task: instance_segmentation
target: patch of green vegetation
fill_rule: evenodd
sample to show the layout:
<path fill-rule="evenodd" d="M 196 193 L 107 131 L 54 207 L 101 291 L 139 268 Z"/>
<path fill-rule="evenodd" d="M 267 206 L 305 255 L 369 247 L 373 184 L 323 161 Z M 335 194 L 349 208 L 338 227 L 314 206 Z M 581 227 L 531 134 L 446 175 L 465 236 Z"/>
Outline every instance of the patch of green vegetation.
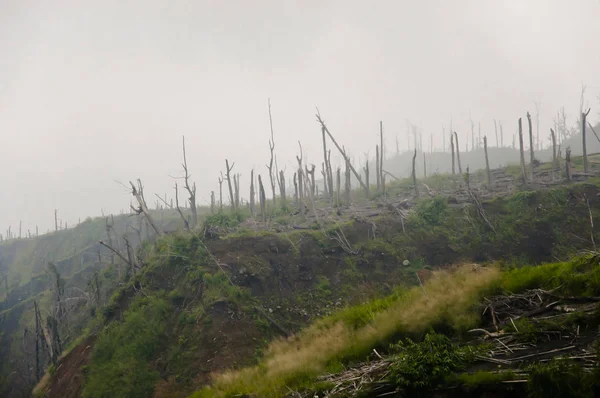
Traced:
<path fill-rule="evenodd" d="M 131 304 L 129 309 L 125 312 L 123 321 L 109 324 L 98 337 L 94 349 L 88 377 L 83 394 L 85 398 L 102 397 L 143 397 L 150 396 L 154 390 L 154 385 L 159 376 L 158 372 L 150 367 L 149 362 L 160 350 L 165 343 L 167 326 L 173 314 L 173 309 L 166 298 L 157 296 L 138 296 Z"/>
<path fill-rule="evenodd" d="M 483 387 L 490 387 L 506 381 L 515 380 L 516 377 L 514 371 L 508 370 L 510 371 L 498 372 L 494 373 L 486 371 L 478 371 L 474 373 L 463 373 L 453 376 L 448 379 L 448 384 L 457 384 L 471 389 Z"/>
<path fill-rule="evenodd" d="M 535 364 L 528 368 L 529 374 L 529 378 L 527 386 L 528 396 L 531 398 L 589 398 L 597 397 L 600 392 L 600 373 L 597 368 L 592 372 L 587 372 L 580 366 L 566 359 L 559 358 L 555 358 L 548 362 Z"/>
<path fill-rule="evenodd" d="M 250 215 L 244 210 L 238 210 L 236 211 L 221 211 L 217 213 L 206 216 L 203 223 L 205 229 L 218 227 L 225 228 L 233 228 L 237 226 L 247 219 Z"/>

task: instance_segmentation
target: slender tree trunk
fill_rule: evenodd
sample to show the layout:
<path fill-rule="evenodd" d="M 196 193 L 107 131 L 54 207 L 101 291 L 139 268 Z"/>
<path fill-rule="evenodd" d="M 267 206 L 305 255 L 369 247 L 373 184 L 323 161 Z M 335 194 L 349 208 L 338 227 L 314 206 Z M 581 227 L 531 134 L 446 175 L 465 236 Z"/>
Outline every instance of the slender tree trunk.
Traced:
<path fill-rule="evenodd" d="M 553 148 L 553 152 L 552 171 L 552 180 L 554 181 L 556 180 L 557 160 L 556 135 L 554 129 L 550 129 Z"/>
<path fill-rule="evenodd" d="M 369 172 L 369 160 L 367 157 L 366 163 L 364 167 L 365 175 L 365 183 L 367 187 L 365 191 L 366 198 L 369 199 L 370 197 L 370 191 Z"/>
<path fill-rule="evenodd" d="M 341 168 L 339 167 L 337 168 L 336 183 L 336 193 L 337 205 L 340 206 L 341 204 L 341 193 L 340 195 L 341 187 Z"/>
<path fill-rule="evenodd" d="M 294 195 L 294 199 L 296 206 L 299 206 L 300 202 L 299 199 L 298 184 L 297 173 L 294 173 L 293 177 L 294 189 L 295 187 Z"/>
<path fill-rule="evenodd" d="M 226 177 L 228 184 L 230 200 L 230 203 L 232 210 L 235 210 L 235 198 L 232 184 L 231 171 L 234 165 L 233 163 L 230 168 L 229 163 L 227 159 L 226 160 Z"/>
<path fill-rule="evenodd" d="M 522 175 L 524 182 L 525 186 L 528 183 L 527 178 L 525 164 L 524 150 L 523 139 L 522 124 L 522 120 L 523 119 L 519 118 L 518 123 L 519 130 L 518 132 L 519 136 L 520 154 L 520 158 Z"/>
<path fill-rule="evenodd" d="M 262 221 L 265 222 L 266 220 L 266 197 L 264 187 L 262 181 L 261 175 L 259 173 L 258 178 L 259 190 L 259 194 L 261 213 Z"/>
<path fill-rule="evenodd" d="M 345 201 L 347 206 L 350 206 L 351 202 L 351 174 L 349 165 L 349 161 L 346 161 L 345 180 Z"/>
<path fill-rule="evenodd" d="M 54 212 L 55 224 L 55 231 L 58 231 L 58 221 L 57 214 L 57 210 L 56 208 Z"/>
<path fill-rule="evenodd" d="M 221 213 L 223 210 L 223 191 L 222 187 L 223 183 L 223 178 L 219 178 L 219 206 Z"/>
<path fill-rule="evenodd" d="M 324 174 L 324 182 L 325 190 L 326 194 L 331 196 L 332 198 L 333 196 L 333 187 L 327 185 L 329 175 L 328 166 L 327 148 L 326 141 L 326 134 L 325 129 L 322 125 L 321 129 L 322 133 L 323 150 L 324 160 L 323 164 Z"/>
<path fill-rule="evenodd" d="M 287 205 L 286 192 L 285 179 L 284 170 L 280 170 L 279 172 L 280 176 L 279 183 L 281 202 L 282 200 L 282 208 L 285 208 Z"/>
<path fill-rule="evenodd" d="M 423 162 L 424 170 L 423 168 L 424 174 L 424 179 L 428 178 L 427 177 L 427 169 L 426 156 L 424 152 L 423 153 Z"/>
<path fill-rule="evenodd" d="M 487 184 L 490 189 L 492 185 L 491 176 L 489 164 L 488 152 L 487 141 L 487 136 L 484 135 L 483 140 L 484 146 L 484 150 L 486 166 Z"/>
<path fill-rule="evenodd" d="M 586 135 L 586 121 L 587 117 L 590 112 L 589 108 L 587 112 L 582 112 L 581 115 L 581 122 L 582 144 L 583 155 L 584 167 L 584 173 L 588 173 L 589 171 L 589 167 L 587 154 Z"/>
<path fill-rule="evenodd" d="M 382 183 L 383 179 L 383 162 L 385 154 L 384 149 L 383 129 L 383 125 L 381 120 L 380 122 L 380 160 L 379 158 L 380 163 L 378 165 L 378 171 L 380 176 L 380 180 Z M 385 189 L 382 185 L 382 191 Z"/>
<path fill-rule="evenodd" d="M 456 174 L 455 169 L 455 151 L 454 140 L 454 136 L 451 131 L 451 146 L 452 164 L 452 175 L 454 175 Z"/>
<path fill-rule="evenodd" d="M 459 142 L 458 137 L 456 132 L 454 132 L 455 138 L 456 152 L 459 174 L 462 175 L 462 169 L 460 157 Z"/>
<path fill-rule="evenodd" d="M 534 165 L 535 161 L 534 152 L 534 145 L 532 123 L 531 116 L 529 112 L 527 112 L 528 126 L 529 135 L 530 147 L 530 181 L 533 182 L 534 180 Z"/>
<path fill-rule="evenodd" d="M 377 144 L 376 149 L 376 178 L 377 188 L 377 192 L 380 192 L 381 190 L 381 176 L 379 172 L 380 157 L 379 152 L 379 147 Z"/>
<path fill-rule="evenodd" d="M 417 182 L 416 173 L 416 161 L 417 151 L 415 148 L 412 161 L 412 177 L 414 188 L 415 194 L 418 198 L 419 194 Z"/>
<path fill-rule="evenodd" d="M 499 145 L 498 135 L 498 131 L 497 122 L 495 118 L 494 120 L 494 126 L 496 142 L 496 146 L 498 147 Z"/>
<path fill-rule="evenodd" d="M 253 216 L 254 218 L 255 212 L 255 197 L 254 176 L 254 172 L 255 171 L 251 170 L 251 174 L 250 193 L 250 199 L 249 205 L 251 216 Z"/>
<path fill-rule="evenodd" d="M 500 134 L 500 146 L 503 147 L 504 147 L 503 138 L 503 126 L 501 122 L 499 122 Z"/>
<path fill-rule="evenodd" d="M 565 162 L 566 176 L 566 180 L 569 181 L 571 180 L 571 150 L 568 146 L 565 152 Z"/>

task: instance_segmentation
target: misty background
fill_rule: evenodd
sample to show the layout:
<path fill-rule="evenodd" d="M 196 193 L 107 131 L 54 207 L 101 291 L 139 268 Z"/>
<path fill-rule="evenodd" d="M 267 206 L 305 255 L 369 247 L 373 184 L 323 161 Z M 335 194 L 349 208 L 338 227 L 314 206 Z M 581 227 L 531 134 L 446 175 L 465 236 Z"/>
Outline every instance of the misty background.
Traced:
<path fill-rule="evenodd" d="M 210 190 L 218 190 L 217 179 L 227 157 L 241 175 L 242 196 L 247 197 L 250 169 L 267 176 L 269 125 L 267 99 L 271 97 L 278 167 L 292 170 L 301 140 L 307 162 L 321 163 L 321 133 L 314 116 L 317 105 L 331 132 L 354 156 L 355 161 L 364 160 L 367 149 L 374 156 L 379 120 L 383 120 L 388 152 L 395 152 L 395 136 L 399 133 L 401 150 L 407 148 L 406 119 L 424 128 L 423 146 L 429 149 L 429 133 L 436 135 L 434 146 L 441 150 L 442 124 L 448 129 L 451 118 L 458 135 L 470 131 L 470 119 L 482 124 L 482 134 L 493 134 L 493 118 L 501 120 L 508 138 L 515 132 L 518 117 L 535 112 L 534 102 L 541 102 L 541 136 L 547 138 L 558 108 L 565 106 L 570 127 L 578 117 L 581 83 L 587 84 L 586 98 L 592 124 L 598 120 L 600 85 L 600 1 L 516 0 L 503 1 L 431 0 L 416 2 L 379 1 L 371 3 L 356 1 L 51 1 L 1 0 L 0 9 L 0 232 L 23 221 L 24 234 L 39 225 L 41 233 L 54 226 L 54 208 L 69 225 L 88 217 L 128 209 L 131 194 L 115 181 L 143 180 L 149 205 L 155 202 L 154 193 L 172 195 L 175 176 L 181 176 L 181 136 L 186 135 L 189 168 L 198 186 L 198 204 L 209 204 Z"/>

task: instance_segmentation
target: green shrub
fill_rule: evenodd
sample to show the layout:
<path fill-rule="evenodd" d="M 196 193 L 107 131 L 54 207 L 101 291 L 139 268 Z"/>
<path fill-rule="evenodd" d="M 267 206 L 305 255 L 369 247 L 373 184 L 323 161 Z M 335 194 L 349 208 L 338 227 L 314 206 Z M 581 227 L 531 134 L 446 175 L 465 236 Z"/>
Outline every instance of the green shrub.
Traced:
<path fill-rule="evenodd" d="M 567 360 L 558 358 L 554 359 L 546 363 L 535 364 L 529 367 L 529 378 L 527 386 L 528 394 L 529 398 L 581 398 L 594 397 L 594 388 L 599 381 L 595 380 L 597 373 L 587 373 L 579 366 Z"/>

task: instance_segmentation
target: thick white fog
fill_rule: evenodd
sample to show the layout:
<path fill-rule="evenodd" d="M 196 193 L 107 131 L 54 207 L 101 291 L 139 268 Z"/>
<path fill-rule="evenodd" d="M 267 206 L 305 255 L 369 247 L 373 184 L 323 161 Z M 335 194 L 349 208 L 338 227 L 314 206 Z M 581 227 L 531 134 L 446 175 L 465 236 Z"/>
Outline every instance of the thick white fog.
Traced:
<path fill-rule="evenodd" d="M 435 147 L 440 148 L 442 126 L 451 123 L 458 132 L 470 130 L 469 119 L 482 123 L 483 133 L 493 131 L 493 118 L 500 120 L 512 135 L 517 118 L 535 110 L 534 102 L 541 103 L 541 136 L 546 137 L 556 111 L 564 105 L 572 124 L 576 120 L 582 83 L 587 84 L 586 99 L 592 108 L 591 121 L 598 120 L 600 85 L 600 2 L 596 0 L 561 1 L 553 0 L 465 1 L 428 0 L 422 1 L 213 1 L 45 1 L 3 0 L 0 9 L 0 233 L 22 221 L 24 229 L 52 229 L 54 208 L 69 225 L 78 219 L 128 209 L 131 196 L 118 182 L 142 178 L 150 203 L 155 193 L 172 195 L 173 177 L 181 174 L 181 135 L 188 141 L 188 162 L 198 187 L 199 204 L 206 204 L 227 158 L 235 163 L 245 194 L 251 167 L 264 174 L 268 157 L 269 125 L 267 99 L 271 97 L 278 164 L 291 170 L 300 139 L 310 161 L 321 162 L 320 130 L 314 116 L 316 105 L 333 133 L 359 161 L 368 149 L 374 155 L 379 120 L 383 120 L 389 147 L 395 146 L 395 134 L 400 134 L 400 145 L 406 147 L 405 120 L 422 126 L 426 135 L 435 134 Z"/>

